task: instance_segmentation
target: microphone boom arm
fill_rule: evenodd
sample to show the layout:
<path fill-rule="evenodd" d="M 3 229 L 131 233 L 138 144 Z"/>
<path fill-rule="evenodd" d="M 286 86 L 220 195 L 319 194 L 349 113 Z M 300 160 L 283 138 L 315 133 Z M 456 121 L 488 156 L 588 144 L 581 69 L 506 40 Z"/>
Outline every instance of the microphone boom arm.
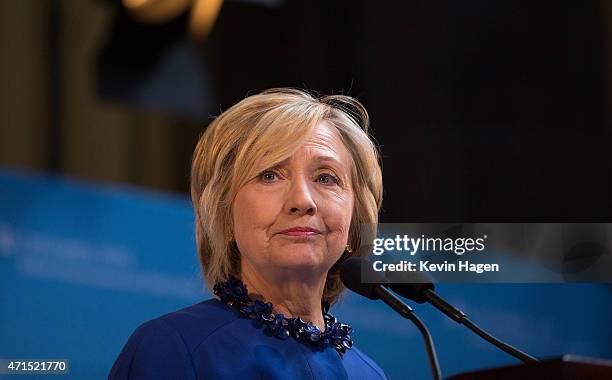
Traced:
<path fill-rule="evenodd" d="M 442 376 L 432 337 L 425 325 L 413 312 L 412 308 L 404 303 L 384 286 L 379 285 L 374 288 L 374 293 L 389 306 L 396 311 L 403 317 L 410 320 L 420 331 L 423 337 L 434 380 L 440 380 Z"/>
<path fill-rule="evenodd" d="M 425 289 L 423 294 L 429 303 L 458 323 L 462 324 L 485 340 L 499 348 L 510 355 L 515 357 L 526 363 L 531 363 L 538 362 L 538 359 L 496 338 L 479 327 L 470 320 L 467 317 L 462 311 L 452 306 L 431 289 Z"/>

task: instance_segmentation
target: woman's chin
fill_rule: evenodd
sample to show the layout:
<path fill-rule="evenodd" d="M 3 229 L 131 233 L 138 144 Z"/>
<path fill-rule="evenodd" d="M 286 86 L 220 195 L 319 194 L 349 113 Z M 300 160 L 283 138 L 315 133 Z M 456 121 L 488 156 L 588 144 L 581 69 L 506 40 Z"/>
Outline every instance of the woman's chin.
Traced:
<path fill-rule="evenodd" d="M 312 270 L 318 268 L 325 269 L 323 268 L 326 264 L 326 258 L 324 253 L 320 248 L 312 246 L 308 244 L 292 244 L 294 245 L 284 247 L 275 255 L 275 262 L 281 267 L 288 269 L 307 269 Z"/>

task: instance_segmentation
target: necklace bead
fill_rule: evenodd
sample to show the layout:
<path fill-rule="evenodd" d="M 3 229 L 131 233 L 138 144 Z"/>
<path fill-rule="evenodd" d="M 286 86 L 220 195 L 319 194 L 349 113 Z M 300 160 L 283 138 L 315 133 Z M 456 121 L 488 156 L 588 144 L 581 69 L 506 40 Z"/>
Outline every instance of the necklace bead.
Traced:
<path fill-rule="evenodd" d="M 242 316 L 256 320 L 266 326 L 267 331 L 280 339 L 287 339 L 291 336 L 300 342 L 322 348 L 332 345 L 341 355 L 353 346 L 351 335 L 352 329 L 349 325 L 340 323 L 334 316 L 328 313 L 329 304 L 324 302 L 322 305 L 325 328 L 323 332 L 315 325 L 310 322 L 305 322 L 299 317 L 287 318 L 281 313 L 273 314 L 273 305 L 269 302 L 264 302 L 260 300 L 251 300 L 248 295 L 248 290 L 241 280 L 231 276 L 226 280 L 214 285 L 213 292 L 222 302 L 238 311 Z"/>

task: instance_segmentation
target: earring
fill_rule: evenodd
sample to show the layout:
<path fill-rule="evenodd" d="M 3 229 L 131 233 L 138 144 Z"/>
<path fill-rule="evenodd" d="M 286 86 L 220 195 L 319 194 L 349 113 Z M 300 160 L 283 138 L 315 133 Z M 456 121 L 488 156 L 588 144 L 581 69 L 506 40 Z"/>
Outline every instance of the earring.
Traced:
<path fill-rule="evenodd" d="M 347 253 L 352 253 L 353 251 L 352 247 L 351 246 L 347 244 L 345 248 L 345 251 L 349 252 Z"/>

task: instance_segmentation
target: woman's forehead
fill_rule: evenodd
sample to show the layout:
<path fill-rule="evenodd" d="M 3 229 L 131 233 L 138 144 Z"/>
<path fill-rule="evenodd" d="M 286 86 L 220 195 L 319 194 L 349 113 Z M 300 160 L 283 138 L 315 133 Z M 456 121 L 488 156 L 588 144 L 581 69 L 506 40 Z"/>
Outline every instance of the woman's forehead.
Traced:
<path fill-rule="evenodd" d="M 315 127 L 310 135 L 298 149 L 292 155 L 278 165 L 285 165 L 294 160 L 304 159 L 310 162 L 335 164 L 348 167 L 351 161 L 351 155 L 341 139 L 338 130 L 325 122 L 321 122 Z"/>

